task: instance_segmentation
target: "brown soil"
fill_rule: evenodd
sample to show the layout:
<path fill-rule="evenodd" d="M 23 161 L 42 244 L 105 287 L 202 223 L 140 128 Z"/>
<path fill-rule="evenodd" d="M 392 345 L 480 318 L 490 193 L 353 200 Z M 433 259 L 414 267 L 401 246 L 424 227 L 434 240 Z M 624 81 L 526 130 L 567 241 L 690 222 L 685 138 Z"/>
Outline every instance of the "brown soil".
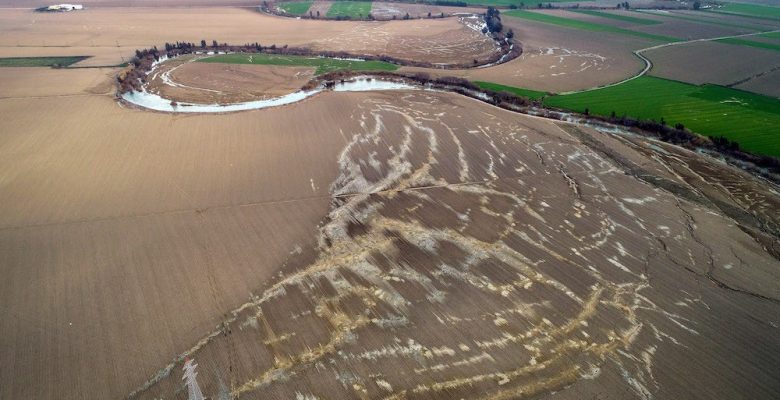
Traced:
<path fill-rule="evenodd" d="M 413 18 L 426 18 L 429 12 L 433 16 L 440 16 L 443 12 L 446 17 L 456 13 L 484 13 L 484 8 L 466 7 L 454 7 L 440 6 L 425 4 L 417 4 L 392 2 L 388 3 L 384 2 L 372 2 L 372 15 L 378 19 L 392 19 L 394 15 L 397 18 L 403 18 L 407 13 Z"/>
<path fill-rule="evenodd" d="M 578 30 L 504 17 L 503 21 L 504 25 L 514 30 L 516 37 L 523 47 L 523 54 L 518 58 L 493 67 L 466 70 L 426 71 L 437 75 L 453 75 L 475 80 L 495 82 L 507 85 L 552 92 L 579 90 L 615 82 L 635 74 L 642 69 L 643 63 L 630 51 L 649 46 L 652 42 L 640 39 L 627 38 L 623 35 L 615 35 Z M 420 71 L 420 69 L 402 68 L 407 71 Z"/>
<path fill-rule="evenodd" d="M 217 103 L 221 104 L 272 98 L 297 91 L 313 77 L 315 68 L 301 67 L 210 63 L 191 62 L 193 57 L 186 57 L 170 61 L 162 68 L 156 71 L 155 78 L 149 82 L 150 91 L 161 95 L 166 98 L 180 102 L 188 102 L 206 104 Z M 171 83 L 166 83 L 161 77 L 167 73 Z"/>
<path fill-rule="evenodd" d="M 0 189 L 0 306 L 9 323 L 0 326 L 0 345 L 7 368 L 0 369 L 0 395 L 4 398 L 122 398 L 150 383 L 132 398 L 184 398 L 178 363 L 169 374 L 158 374 L 177 355 L 187 353 L 199 362 L 201 388 L 213 399 L 225 388 L 240 398 L 314 396 L 325 398 L 377 397 L 405 393 L 407 397 L 503 398 L 556 391 L 561 398 L 619 397 L 646 390 L 661 398 L 772 397 L 780 347 L 773 333 L 779 293 L 775 259 L 763 250 L 778 245 L 756 227 L 776 227 L 780 198 L 758 180 L 702 156 L 636 137 L 615 136 L 508 112 L 451 93 L 402 92 L 326 93 L 291 106 L 225 115 L 169 115 L 119 107 L 109 96 L 1 98 Z M 732 357 L 761 351 L 762 359 Z"/>
<path fill-rule="evenodd" d="M 751 47 L 714 42 L 699 42 L 658 49 L 644 53 L 655 64 L 650 75 L 697 84 L 712 83 L 726 85 L 768 70 L 775 66 L 780 65 L 780 52 Z"/>
<path fill-rule="evenodd" d="M 780 65 L 776 65 L 771 71 L 756 77 L 750 79 L 743 83 L 736 85 L 736 88 L 762 94 L 775 97 L 780 98 Z"/>
<path fill-rule="evenodd" d="M 96 8 L 72 13 L 33 13 L 28 10 L 0 9 L 0 47 L 33 46 L 39 47 L 54 46 L 72 47 L 75 55 L 90 55 L 94 52 L 85 51 L 84 46 L 101 46 L 94 51 L 104 53 L 106 46 L 120 46 L 124 48 L 148 48 L 156 45 L 161 48 L 165 41 L 186 41 L 198 43 L 202 40 L 235 43 L 260 42 L 264 45 L 312 46 L 318 49 L 374 54 L 386 54 L 405 59 L 440 62 L 461 62 L 465 59 L 482 58 L 495 49 L 492 40 L 462 25 L 455 18 L 386 22 L 303 20 L 272 16 L 249 9 L 227 8 L 160 8 L 151 13 L 141 8 Z M 113 63 L 119 64 L 121 51 L 117 50 Z"/>
<path fill-rule="evenodd" d="M 22 68 L 3 67 L 0 71 L 0 87 L 2 87 L 0 98 L 36 97 L 41 96 L 60 96 L 90 94 L 100 94 L 113 95 L 115 88 L 113 80 L 120 69 L 115 68 L 95 69 L 66 69 L 38 68 L 31 69 L 26 67 Z"/>

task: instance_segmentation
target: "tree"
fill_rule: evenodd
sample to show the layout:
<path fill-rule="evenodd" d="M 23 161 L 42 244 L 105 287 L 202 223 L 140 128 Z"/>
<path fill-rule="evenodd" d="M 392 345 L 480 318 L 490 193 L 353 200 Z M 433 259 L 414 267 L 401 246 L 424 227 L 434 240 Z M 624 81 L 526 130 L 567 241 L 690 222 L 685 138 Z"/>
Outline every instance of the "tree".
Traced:
<path fill-rule="evenodd" d="M 218 48 L 218 42 L 215 40 L 213 40 L 212 43 L 212 47 L 216 48 L 217 46 Z"/>
<path fill-rule="evenodd" d="M 206 42 L 205 40 L 201 40 L 201 48 L 205 48 L 206 46 Z"/>
<path fill-rule="evenodd" d="M 432 13 L 429 11 L 427 15 L 428 18 L 431 18 L 432 17 Z"/>
<path fill-rule="evenodd" d="M 404 17 L 403 19 L 405 20 L 409 20 L 410 18 L 410 16 L 408 12 L 407 12 Z"/>
<path fill-rule="evenodd" d="M 584 115 L 589 115 L 589 108 L 586 107 L 584 110 Z"/>
<path fill-rule="evenodd" d="M 511 39 L 513 39 L 514 35 L 514 33 L 512 29 L 508 29 L 510 30 L 506 33 L 506 38 Z"/>
<path fill-rule="evenodd" d="M 316 13 L 318 19 L 320 17 L 320 13 L 319 9 Z"/>
<path fill-rule="evenodd" d="M 313 12 L 311 11 L 309 11 L 309 14 L 310 18 L 313 17 Z"/>
<path fill-rule="evenodd" d="M 693 9 L 695 10 L 699 10 L 701 6 L 701 5 L 700 1 L 694 1 L 693 5 Z"/>
<path fill-rule="evenodd" d="M 500 11 L 494 7 L 490 6 L 487 10 L 485 14 L 485 22 L 487 27 L 487 31 L 493 33 L 502 32 L 503 28 L 500 17 Z"/>

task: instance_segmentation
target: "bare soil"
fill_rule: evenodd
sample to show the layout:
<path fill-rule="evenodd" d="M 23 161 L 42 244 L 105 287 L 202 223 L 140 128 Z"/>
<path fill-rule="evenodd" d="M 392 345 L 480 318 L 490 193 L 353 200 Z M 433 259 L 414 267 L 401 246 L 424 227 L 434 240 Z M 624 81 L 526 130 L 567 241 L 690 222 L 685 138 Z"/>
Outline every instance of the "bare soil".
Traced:
<path fill-rule="evenodd" d="M 0 48 L 24 46 L 71 48 L 78 55 L 93 55 L 83 47 L 100 46 L 94 51 L 104 55 L 107 46 L 115 46 L 127 49 L 162 47 L 165 41 L 186 41 L 198 43 L 202 40 L 232 43 L 255 43 L 313 47 L 322 50 L 331 50 L 373 54 L 385 54 L 404 59 L 450 63 L 483 57 L 496 49 L 492 40 L 460 23 L 456 18 L 429 20 L 391 21 L 382 22 L 305 20 L 267 15 L 250 9 L 232 8 L 159 8 L 153 14 L 142 8 L 96 8 L 72 13 L 34 13 L 28 10 L 14 9 L 0 9 Z M 118 50 L 113 62 L 118 64 L 127 52 Z"/>
<path fill-rule="evenodd" d="M 114 68 L 67 69 L 35 68 L 33 72 L 28 67 L 20 68 L 9 67 L 0 69 L 0 87 L 2 87 L 0 98 L 11 98 L 49 96 L 61 96 L 91 94 L 98 94 L 113 95 L 115 88 L 113 80 L 120 69 Z"/>
<path fill-rule="evenodd" d="M 431 74 L 460 76 L 475 80 L 495 82 L 507 85 L 543 91 L 555 92 L 579 90 L 612 83 L 633 75 L 643 68 L 643 63 L 632 54 L 632 50 L 649 46 L 651 42 L 642 39 L 566 28 L 505 17 L 503 21 L 506 26 L 514 30 L 517 40 L 523 48 L 523 55 L 513 60 L 493 67 L 463 70 L 449 70 L 445 71 L 425 70 Z M 407 71 L 422 71 L 419 69 L 402 68 Z"/>
<path fill-rule="evenodd" d="M 780 65 L 778 65 L 770 71 L 761 74 L 735 86 L 736 88 L 775 97 L 780 98 Z"/>
<path fill-rule="evenodd" d="M 653 50 L 644 54 L 653 61 L 654 66 L 650 74 L 656 76 L 696 84 L 711 83 L 727 85 L 766 71 L 780 64 L 780 52 L 752 47 L 733 45 L 715 42 L 697 42 Z M 776 93 L 777 85 L 772 85 L 772 89 L 767 88 L 771 93 Z"/>
<path fill-rule="evenodd" d="M 439 16 L 443 13 L 446 17 L 457 13 L 484 13 L 484 8 L 468 7 L 454 7 L 440 6 L 425 4 L 418 4 L 394 2 L 372 2 L 372 15 L 378 19 L 392 19 L 394 16 L 399 19 L 403 18 L 407 13 L 413 18 L 426 18 L 429 12 L 433 16 Z"/>
<path fill-rule="evenodd" d="M 780 347 L 773 333 L 780 293 L 774 257 L 764 251 L 778 242 L 757 228 L 776 229 L 780 198 L 759 180 L 696 154 L 636 137 L 614 136 L 557 122 L 515 114 L 453 94 L 426 92 L 325 93 L 291 106 L 235 114 L 177 116 L 120 107 L 109 95 L 85 95 L 76 100 L 52 94 L 0 100 L 0 232 L 0 308 L 10 323 L 0 325 L 0 347 L 6 367 L 0 370 L 0 394 L 4 398 L 187 398 L 180 385 L 180 354 L 197 358 L 200 386 L 213 399 L 227 391 L 238 398 L 313 396 L 334 398 L 379 397 L 404 393 L 408 397 L 502 398 L 557 392 L 561 398 L 618 397 L 647 390 L 660 398 L 772 397 Z M 763 357 L 732 357 L 757 352 Z"/>
<path fill-rule="evenodd" d="M 190 57 L 170 61 L 158 71 L 149 83 L 149 90 L 166 98 L 181 102 L 190 102 L 204 104 L 221 104 L 272 98 L 297 91 L 314 76 L 314 68 L 302 67 L 208 63 L 193 62 L 194 58 Z"/>

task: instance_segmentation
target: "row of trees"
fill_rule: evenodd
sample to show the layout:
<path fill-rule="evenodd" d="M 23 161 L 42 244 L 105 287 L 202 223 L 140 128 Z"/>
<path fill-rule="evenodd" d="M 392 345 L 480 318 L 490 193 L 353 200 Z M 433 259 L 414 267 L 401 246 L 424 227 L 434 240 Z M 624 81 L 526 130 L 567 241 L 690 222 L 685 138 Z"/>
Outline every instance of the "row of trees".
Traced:
<path fill-rule="evenodd" d="M 500 16 L 500 11 L 493 6 L 488 7 L 484 16 L 485 19 L 487 32 L 494 33 L 499 33 L 503 31 L 503 27 Z"/>

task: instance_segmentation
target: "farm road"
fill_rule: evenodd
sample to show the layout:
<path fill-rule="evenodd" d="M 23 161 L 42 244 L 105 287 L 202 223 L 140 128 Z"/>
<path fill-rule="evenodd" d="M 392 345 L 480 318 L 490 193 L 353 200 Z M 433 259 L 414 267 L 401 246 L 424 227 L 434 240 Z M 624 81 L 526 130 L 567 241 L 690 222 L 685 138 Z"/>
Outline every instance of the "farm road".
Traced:
<path fill-rule="evenodd" d="M 634 80 L 647 74 L 652 69 L 653 65 L 652 61 L 650 59 L 643 55 L 644 52 L 657 49 L 679 45 L 701 42 L 715 41 L 725 39 L 737 38 L 753 36 L 780 32 L 780 28 L 779 30 L 764 31 L 745 34 L 733 35 L 710 38 L 704 38 L 675 42 L 669 42 L 633 51 L 633 53 L 645 63 L 645 67 L 638 73 L 630 77 L 617 82 L 602 86 L 595 87 L 587 89 L 575 91 L 562 92 L 558 95 L 563 95 L 587 92 L 595 90 L 607 88 L 615 86 Z"/>

